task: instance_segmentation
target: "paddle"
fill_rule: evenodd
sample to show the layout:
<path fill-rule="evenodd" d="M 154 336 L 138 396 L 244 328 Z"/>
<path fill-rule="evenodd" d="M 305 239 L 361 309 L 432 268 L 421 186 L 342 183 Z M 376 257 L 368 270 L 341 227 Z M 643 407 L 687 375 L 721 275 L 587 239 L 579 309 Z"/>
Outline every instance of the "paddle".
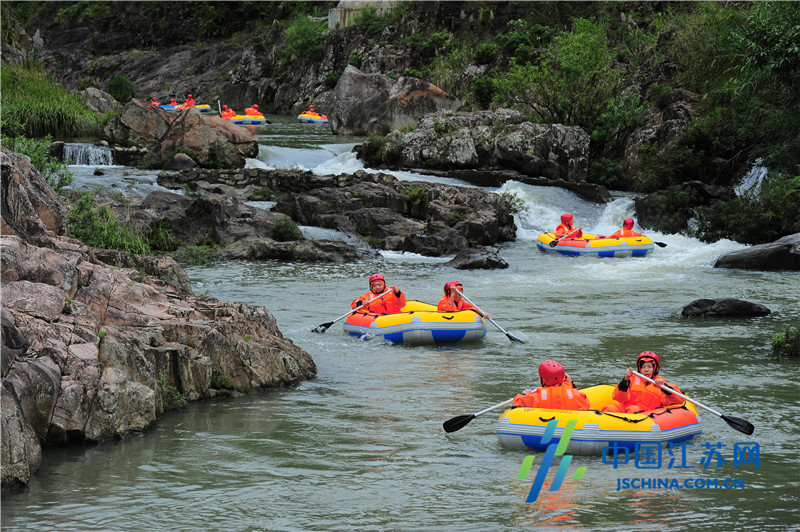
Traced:
<path fill-rule="evenodd" d="M 461 429 L 478 416 L 495 409 L 513 402 L 513 398 L 474 414 L 457 416 L 444 422 L 443 425 L 445 432 L 450 433 Z"/>
<path fill-rule="evenodd" d="M 468 298 L 460 291 L 454 287 L 452 288 L 474 307 L 480 314 L 491 322 L 511 340 L 520 343 L 526 343 L 520 339 L 515 337 L 509 333 L 505 330 L 493 320 L 490 318 Z"/>
<path fill-rule="evenodd" d="M 390 292 L 392 288 L 389 288 L 381 294 L 370 300 L 366 304 L 359 306 L 336 319 L 330 322 L 324 323 L 317 327 L 311 330 L 313 332 L 324 333 L 328 328 L 336 322 L 344 318 L 360 309 L 365 305 L 368 305 L 377 300 L 381 298 Z"/>
<path fill-rule="evenodd" d="M 739 418 L 726 416 L 709 407 L 674 390 L 667 386 L 662 385 L 662 388 L 702 408 L 707 410 L 720 417 L 727 422 L 729 426 L 736 430 L 745 434 L 750 435 L 754 432 L 754 426 L 746 420 Z M 636 371 L 631 372 L 651 383 L 655 384 L 655 381 L 647 377 Z"/>
<path fill-rule="evenodd" d="M 655 244 L 662 248 L 667 246 L 667 244 L 662 242 L 654 242 L 654 244 Z"/>
<path fill-rule="evenodd" d="M 569 237 L 573 234 L 577 232 L 583 228 L 578 227 L 580 228 L 577 228 L 571 232 L 559 238 L 552 241 L 547 244 L 551 247 L 556 247 L 556 246 L 560 241 Z"/>

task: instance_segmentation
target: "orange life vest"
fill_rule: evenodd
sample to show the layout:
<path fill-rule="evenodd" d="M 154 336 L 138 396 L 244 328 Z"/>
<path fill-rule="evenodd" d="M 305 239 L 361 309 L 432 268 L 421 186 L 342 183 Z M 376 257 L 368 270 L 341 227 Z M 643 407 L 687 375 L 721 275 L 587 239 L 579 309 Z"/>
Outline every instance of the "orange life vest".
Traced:
<path fill-rule="evenodd" d="M 192 97 L 192 99 L 188 99 L 184 101 L 183 106 L 184 108 L 188 108 L 193 106 L 195 105 L 195 101 Z"/>
<path fill-rule="evenodd" d="M 363 304 L 359 307 L 359 311 L 372 312 L 378 314 L 392 314 L 402 312 L 402 308 L 406 305 L 406 296 L 402 291 L 399 297 L 395 296 L 394 292 L 390 292 L 379 299 L 368 305 L 365 303 L 378 295 L 370 291 L 356 299 L 350 304 L 353 309 L 358 307 L 357 302 L 362 300 Z"/>
<path fill-rule="evenodd" d="M 257 110 L 252 107 L 245 109 L 245 114 L 248 115 L 261 115 L 261 113 Z"/>
<path fill-rule="evenodd" d="M 438 311 L 447 312 L 453 312 L 457 311 L 475 309 L 475 307 L 463 299 L 459 301 L 452 304 L 449 303 L 449 296 L 443 296 L 438 303 L 437 308 Z"/>
<path fill-rule="evenodd" d="M 590 404 L 586 396 L 583 392 L 572 387 L 571 383 L 565 382 L 557 386 L 547 386 L 538 388 L 532 393 L 527 395 L 519 394 L 513 399 L 513 406 L 544 408 L 564 410 L 575 410 L 590 409 Z"/>
<path fill-rule="evenodd" d="M 617 386 L 612 393 L 612 398 L 620 402 L 620 408 L 625 408 L 633 406 L 639 407 L 642 411 L 648 411 L 665 406 L 682 402 L 682 400 L 676 395 L 672 394 L 668 396 L 661 389 L 637 376 L 633 375 L 630 380 L 630 385 L 626 392 L 621 392 Z M 680 391 L 677 387 L 668 383 L 664 384 L 677 391 Z"/>
<path fill-rule="evenodd" d="M 636 232 L 632 230 L 624 229 L 620 229 L 615 232 L 608 237 L 609 238 L 632 237 L 636 237 L 643 236 L 643 234 Z"/>
<path fill-rule="evenodd" d="M 562 223 L 557 226 L 556 231 L 556 238 L 560 238 L 577 229 L 573 226 L 568 226 Z M 580 238 L 582 235 L 582 231 L 578 230 L 577 232 L 573 234 L 570 238 Z"/>

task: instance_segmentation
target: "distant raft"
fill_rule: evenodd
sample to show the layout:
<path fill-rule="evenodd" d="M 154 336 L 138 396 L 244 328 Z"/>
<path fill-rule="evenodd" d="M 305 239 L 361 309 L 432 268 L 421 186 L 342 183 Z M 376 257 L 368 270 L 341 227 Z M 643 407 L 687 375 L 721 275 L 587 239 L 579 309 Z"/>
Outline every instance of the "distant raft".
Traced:
<path fill-rule="evenodd" d="M 562 438 L 569 438 L 565 453 L 573 455 L 601 455 L 607 447 L 612 453 L 626 449 L 630 451 L 639 443 L 662 444 L 677 443 L 689 440 L 702 433 L 696 409 L 692 403 L 686 402 L 636 414 L 601 412 L 601 408 L 609 404 L 618 404 L 611 397 L 614 385 L 597 385 L 582 390 L 590 401 L 592 410 L 559 410 L 523 407 L 510 409 L 500 416 L 496 429 L 499 443 L 506 447 L 544 451 L 553 443 L 559 444 Z"/>
<path fill-rule="evenodd" d="M 231 122 L 238 125 L 260 125 L 264 124 L 268 122 L 263 115 L 235 115 L 229 118 L 225 118 Z"/>
<path fill-rule="evenodd" d="M 556 253 L 571 256 L 622 257 L 643 257 L 654 250 L 654 243 L 649 237 L 643 236 L 634 237 L 600 238 L 593 234 L 583 233 L 582 238 L 570 238 L 561 240 L 551 248 L 550 243 L 556 240 L 554 231 L 540 234 L 537 240 L 537 247 L 542 251 L 548 253 Z"/>
<path fill-rule="evenodd" d="M 327 124 L 329 123 L 327 115 L 321 115 L 315 112 L 306 111 L 298 115 L 298 121 L 302 123 L 319 124 Z"/>
<path fill-rule="evenodd" d="M 479 341 L 486 335 L 487 327 L 483 317 L 471 310 L 452 312 L 439 312 L 435 305 L 411 300 L 403 308 L 403 312 L 394 314 L 381 314 L 357 312 L 350 315 L 344 325 L 344 330 L 351 335 L 366 338 L 381 338 L 393 343 L 411 345 L 438 344 L 455 344 Z"/>
<path fill-rule="evenodd" d="M 172 105 L 166 104 L 164 105 L 160 105 L 160 108 L 166 111 L 171 112 L 176 112 L 191 108 L 197 109 L 200 113 L 207 113 L 211 111 L 210 105 L 206 104 L 200 104 L 192 106 L 187 108 L 182 105 Z"/>

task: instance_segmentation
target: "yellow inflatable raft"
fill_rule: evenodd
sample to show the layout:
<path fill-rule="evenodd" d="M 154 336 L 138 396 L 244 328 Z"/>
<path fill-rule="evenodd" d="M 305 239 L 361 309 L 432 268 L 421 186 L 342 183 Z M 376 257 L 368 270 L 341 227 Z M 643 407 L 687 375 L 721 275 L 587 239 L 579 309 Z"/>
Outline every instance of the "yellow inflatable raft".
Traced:
<path fill-rule="evenodd" d="M 688 402 L 637 414 L 617 413 L 606 413 L 598 410 L 604 406 L 617 403 L 611 397 L 614 385 L 598 385 L 581 390 L 587 395 L 593 410 L 557 410 L 523 407 L 510 409 L 502 414 L 497 424 L 497 434 L 500 444 L 509 447 L 545 451 L 550 443 L 559 443 L 561 437 L 570 430 L 566 425 L 574 420 L 566 453 L 576 455 L 601 455 L 606 447 L 633 450 L 638 443 L 676 443 L 688 440 L 702 433 L 695 406 Z"/>
<path fill-rule="evenodd" d="M 537 247 L 544 252 L 550 252 L 573 256 L 582 256 L 586 255 L 600 257 L 642 257 L 654 250 L 654 242 L 647 236 L 634 237 L 600 238 L 593 234 L 583 233 L 582 238 L 578 239 L 569 238 L 561 240 L 554 246 L 550 246 L 551 242 L 556 241 L 555 232 L 541 233 L 537 240 Z"/>
<path fill-rule="evenodd" d="M 351 335 L 361 337 L 379 337 L 394 343 L 414 345 L 431 344 L 449 344 L 471 342 L 480 340 L 486 335 L 487 327 L 483 317 L 471 310 L 452 312 L 438 312 L 435 305 L 411 300 L 403 308 L 403 312 L 395 314 L 381 314 L 357 312 L 350 315 L 344 325 L 344 330 Z"/>

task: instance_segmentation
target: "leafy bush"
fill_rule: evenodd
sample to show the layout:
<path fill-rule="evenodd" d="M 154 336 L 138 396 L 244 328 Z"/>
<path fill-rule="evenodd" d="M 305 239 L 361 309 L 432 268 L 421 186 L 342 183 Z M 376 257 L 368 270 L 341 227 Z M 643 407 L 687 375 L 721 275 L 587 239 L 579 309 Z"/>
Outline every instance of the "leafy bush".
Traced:
<path fill-rule="evenodd" d="M 495 92 L 495 83 L 494 76 L 489 76 L 475 77 L 473 80 L 473 93 L 477 102 L 484 108 L 489 108 L 494 98 Z"/>
<path fill-rule="evenodd" d="M 3 64 L 0 74 L 0 92 L 2 115 L 0 120 L 3 136 L 35 138 L 41 138 L 49 135 L 58 138 L 83 137 L 99 136 L 102 128 L 102 118 L 87 109 L 82 101 L 70 94 L 60 86 L 49 81 L 45 75 L 41 72 L 7 64 Z"/>
<path fill-rule="evenodd" d="M 95 197 L 92 193 L 86 192 L 81 194 L 79 201 L 67 214 L 67 221 L 71 236 L 91 246 L 107 249 L 113 249 L 138 254 L 150 254 L 150 247 L 146 239 L 129 228 L 120 226 L 110 208 L 106 205 L 94 206 Z"/>
<path fill-rule="evenodd" d="M 321 59 L 324 53 L 324 49 L 322 46 L 322 38 L 325 28 L 325 24 L 320 22 L 314 22 L 304 15 L 297 15 L 290 22 L 284 33 L 285 48 L 281 51 L 282 57 L 285 61 L 289 61 L 294 57 L 302 57 L 313 61 Z"/>
<path fill-rule="evenodd" d="M 303 238 L 302 234 L 297 224 L 292 219 L 287 216 L 282 216 L 275 224 L 272 229 L 272 237 L 274 240 L 282 242 L 300 240 Z"/>
<path fill-rule="evenodd" d="M 341 70 L 337 70 L 327 74 L 323 82 L 324 86 L 329 89 L 333 89 L 335 87 L 344 71 Z"/>
<path fill-rule="evenodd" d="M 771 242 L 783 236 L 800 232 L 800 175 L 793 178 L 774 177 L 763 183 L 758 193 L 741 196 L 729 201 L 717 201 L 706 207 L 698 207 L 697 212 L 698 227 L 697 236 L 702 241 L 711 242 L 724 238 L 729 238 L 745 244 L 758 244 Z"/>
<path fill-rule="evenodd" d="M 74 177 L 68 169 L 68 165 L 50 155 L 51 140 L 49 136 L 42 139 L 28 139 L 22 136 L 18 137 L 11 137 L 3 136 L 2 145 L 11 150 L 26 155 L 31 158 L 31 163 L 45 178 L 54 191 L 61 193 L 64 187 L 71 185 L 74 181 Z"/>
<path fill-rule="evenodd" d="M 109 81 L 106 87 L 106 91 L 114 97 L 120 103 L 125 104 L 129 102 L 133 97 L 135 93 L 135 88 L 133 83 L 124 75 L 117 75 Z"/>
<path fill-rule="evenodd" d="M 784 332 L 776 334 L 773 338 L 771 342 L 773 353 L 778 359 L 789 358 L 800 358 L 800 328 L 787 326 Z"/>
<path fill-rule="evenodd" d="M 499 52 L 499 45 L 493 42 L 485 42 L 480 44 L 476 47 L 474 56 L 475 60 L 478 64 L 489 64 L 496 59 Z"/>

